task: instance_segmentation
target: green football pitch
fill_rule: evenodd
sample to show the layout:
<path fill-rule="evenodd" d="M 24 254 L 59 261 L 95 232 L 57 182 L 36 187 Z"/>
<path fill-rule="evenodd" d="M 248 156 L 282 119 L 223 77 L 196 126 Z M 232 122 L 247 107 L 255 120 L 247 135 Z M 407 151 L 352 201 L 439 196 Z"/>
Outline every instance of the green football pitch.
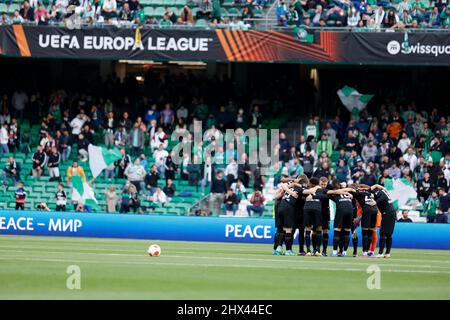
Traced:
<path fill-rule="evenodd" d="M 391 259 L 341 257 L 303 257 L 271 256 L 271 245 L 224 243 L 78 238 L 0 236 L 0 299 L 300 299 L 450 299 L 450 251 L 393 249 Z M 72 275 L 67 273 L 68 266 L 79 266 L 81 288 L 70 290 L 66 287 Z M 369 266 L 379 270 L 381 288 L 369 290 L 367 284 L 368 278 L 375 275 L 367 272 Z M 146 253 L 147 247 L 155 242 L 161 245 L 162 253 L 161 257 L 149 257 Z"/>

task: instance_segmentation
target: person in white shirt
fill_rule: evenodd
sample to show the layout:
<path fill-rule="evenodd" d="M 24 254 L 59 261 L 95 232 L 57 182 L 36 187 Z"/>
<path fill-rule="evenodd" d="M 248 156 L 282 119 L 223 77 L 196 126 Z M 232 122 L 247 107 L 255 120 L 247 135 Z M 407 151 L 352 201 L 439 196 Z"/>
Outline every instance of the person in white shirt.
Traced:
<path fill-rule="evenodd" d="M 102 14 L 106 20 L 114 17 L 116 16 L 117 9 L 117 5 L 116 0 L 105 0 L 103 1 L 102 10 Z"/>
<path fill-rule="evenodd" d="M 160 187 L 158 186 L 156 191 L 151 198 L 153 201 L 163 206 L 167 203 L 167 197 L 166 195 Z"/>
<path fill-rule="evenodd" d="M 385 16 L 385 12 L 382 6 L 379 6 L 377 10 L 375 12 L 372 18 L 374 19 L 374 25 L 378 28 L 380 28 L 382 25 L 384 21 Z"/>
<path fill-rule="evenodd" d="M 151 145 L 152 149 L 158 149 L 161 143 L 162 145 L 163 143 L 163 149 L 166 149 L 168 146 L 168 138 L 166 133 L 164 132 L 162 127 L 159 127 L 157 132 L 154 135 L 151 141 Z"/>
<path fill-rule="evenodd" d="M 414 170 L 418 163 L 418 159 L 414 152 L 414 150 L 412 147 L 408 147 L 407 151 L 408 152 L 403 155 L 403 159 L 408 163 L 412 172 L 414 172 Z"/>
<path fill-rule="evenodd" d="M 81 133 L 83 126 L 87 119 L 86 115 L 83 114 L 85 113 L 79 113 L 70 123 L 70 125 L 72 129 L 72 134 L 74 137 L 75 138 L 74 141 L 77 141 L 77 138 L 80 133 Z"/>
<path fill-rule="evenodd" d="M 238 165 L 235 159 L 231 159 L 225 170 L 225 176 L 227 180 L 227 185 L 229 186 L 238 179 Z"/>
<path fill-rule="evenodd" d="M 160 175 L 164 175 L 165 173 L 165 166 L 166 158 L 168 157 L 168 153 L 164 148 L 163 144 L 160 144 L 158 149 L 154 151 L 153 156 L 153 157 L 155 160 L 155 164 L 157 167 L 158 171 Z"/>
<path fill-rule="evenodd" d="M 404 154 L 408 148 L 411 144 L 411 141 L 405 132 L 403 132 L 402 137 L 399 141 L 397 146 L 401 151 Z"/>
<path fill-rule="evenodd" d="M 0 154 L 9 153 L 9 149 L 8 145 L 9 139 L 8 130 L 8 126 L 5 122 L 1 127 L 0 132 Z"/>

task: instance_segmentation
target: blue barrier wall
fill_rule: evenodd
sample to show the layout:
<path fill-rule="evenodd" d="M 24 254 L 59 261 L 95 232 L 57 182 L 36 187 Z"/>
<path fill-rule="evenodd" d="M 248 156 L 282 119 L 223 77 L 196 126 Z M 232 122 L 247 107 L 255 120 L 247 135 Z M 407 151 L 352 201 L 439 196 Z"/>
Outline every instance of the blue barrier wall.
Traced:
<path fill-rule="evenodd" d="M 2 211 L 0 215 L 0 234 L 55 236 L 125 238 L 165 240 L 264 243 L 271 243 L 275 230 L 272 219 L 256 218 L 187 217 L 166 216 L 106 214 L 98 213 L 55 213 L 31 211 L 22 212 L 12 211 Z M 394 247 L 401 248 L 442 249 L 450 249 L 450 224 L 397 223 L 394 236 Z"/>

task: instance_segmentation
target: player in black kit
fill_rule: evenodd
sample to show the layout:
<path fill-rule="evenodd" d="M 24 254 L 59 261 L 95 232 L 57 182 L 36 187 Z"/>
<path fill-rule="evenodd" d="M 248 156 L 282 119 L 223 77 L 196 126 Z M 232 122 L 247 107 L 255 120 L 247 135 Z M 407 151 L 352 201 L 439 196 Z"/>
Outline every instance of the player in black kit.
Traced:
<path fill-rule="evenodd" d="M 380 233 L 379 252 L 376 257 L 381 258 L 379 257 L 389 258 L 392 245 L 392 237 L 394 230 L 396 219 L 396 211 L 393 206 L 393 202 L 386 190 L 383 186 L 379 185 L 374 185 L 370 188 L 373 194 L 379 210 L 380 210 L 382 217 L 381 222 Z M 385 253 L 383 254 L 385 246 L 386 249 Z"/>
<path fill-rule="evenodd" d="M 304 213 L 304 221 L 306 233 L 305 238 L 307 249 L 307 255 L 310 256 L 311 255 L 320 256 L 320 245 L 323 241 L 322 236 L 322 228 L 323 224 L 322 215 L 322 201 L 328 201 L 330 196 L 339 195 L 343 195 L 345 194 L 350 195 L 348 191 L 342 190 L 330 190 L 324 189 L 319 187 L 315 193 L 316 194 L 308 195 L 305 200 Z M 313 254 L 310 249 L 311 239 L 311 235 L 313 226 L 317 233 L 317 238 L 316 245 L 313 249 Z M 319 179 L 313 177 L 310 181 L 310 186 L 314 187 L 319 184 Z"/>
<path fill-rule="evenodd" d="M 294 181 L 288 184 L 282 183 L 281 188 L 284 192 L 282 199 L 278 207 L 278 215 L 279 223 L 283 225 L 283 230 L 285 234 L 285 240 L 286 250 L 285 255 L 292 256 L 297 255 L 292 251 L 293 237 L 293 231 L 297 224 L 296 219 L 297 218 L 296 207 L 297 202 L 302 195 L 310 195 L 315 193 L 318 188 L 314 188 L 306 189 L 301 185 Z M 278 246 L 277 249 L 278 252 Z"/>
<path fill-rule="evenodd" d="M 341 193 L 331 196 L 331 200 L 335 201 L 336 206 L 336 210 L 334 222 L 333 247 L 333 251 L 331 255 L 332 257 L 338 256 L 338 248 L 341 243 L 342 245 L 342 256 L 346 256 L 346 252 L 349 246 L 350 232 L 352 226 L 352 222 L 354 217 L 354 212 L 355 202 L 353 196 L 350 192 L 354 192 L 354 190 L 350 188 L 341 188 L 340 184 L 337 181 L 333 183 L 334 190 L 340 190 Z"/>
<path fill-rule="evenodd" d="M 378 210 L 376 201 L 374 200 L 374 196 L 371 191 L 369 186 L 354 184 L 351 186 L 354 190 L 354 196 L 357 201 L 361 207 L 362 211 L 361 223 L 363 239 L 362 248 L 362 256 L 368 256 L 368 252 L 372 239 L 373 231 L 376 230 L 376 222 Z"/>
<path fill-rule="evenodd" d="M 284 241 L 284 233 L 283 226 L 280 222 L 279 216 L 278 213 L 278 207 L 281 201 L 284 194 L 284 190 L 280 188 L 281 189 L 278 189 L 274 197 L 274 201 L 273 212 L 275 223 L 276 232 L 274 238 L 274 245 L 272 253 L 273 255 L 277 255 L 281 254 L 281 248 L 281 247 Z M 277 251 L 278 246 L 280 249 Z"/>
<path fill-rule="evenodd" d="M 330 212 L 329 199 L 325 199 L 321 201 L 322 209 L 322 231 L 323 235 L 322 252 L 322 256 L 327 256 L 327 250 L 329 239 L 330 217 Z M 329 190 L 329 182 L 327 178 L 322 176 L 319 180 L 319 185 L 320 183 L 321 188 Z"/>

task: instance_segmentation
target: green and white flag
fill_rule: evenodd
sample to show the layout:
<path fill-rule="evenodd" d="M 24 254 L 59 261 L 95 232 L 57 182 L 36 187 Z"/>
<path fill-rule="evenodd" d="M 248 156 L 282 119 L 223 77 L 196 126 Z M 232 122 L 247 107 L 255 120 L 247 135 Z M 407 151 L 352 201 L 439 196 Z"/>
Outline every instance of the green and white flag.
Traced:
<path fill-rule="evenodd" d="M 95 197 L 94 191 L 87 182 L 83 182 L 82 178 L 79 176 L 72 176 L 71 181 L 73 189 L 72 190 L 72 197 L 71 195 L 72 202 L 75 202 L 90 206 L 94 208 L 98 208 L 98 202 Z"/>
<path fill-rule="evenodd" d="M 90 144 L 88 147 L 89 159 L 89 163 L 92 174 L 94 179 L 106 168 L 114 162 L 121 159 L 122 155 L 118 149 L 114 148 L 110 150 L 106 148 L 97 146 Z"/>
<path fill-rule="evenodd" d="M 405 177 L 400 179 L 385 179 L 384 186 L 388 192 L 388 193 L 393 201 L 394 209 L 398 209 L 402 207 L 411 199 L 417 199 L 417 194 L 409 181 Z"/>
<path fill-rule="evenodd" d="M 353 116 L 358 116 L 360 111 L 366 108 L 367 105 L 374 95 L 365 95 L 361 94 L 353 88 L 345 86 L 343 88 L 337 91 L 337 93 L 343 105 L 351 112 Z"/>

